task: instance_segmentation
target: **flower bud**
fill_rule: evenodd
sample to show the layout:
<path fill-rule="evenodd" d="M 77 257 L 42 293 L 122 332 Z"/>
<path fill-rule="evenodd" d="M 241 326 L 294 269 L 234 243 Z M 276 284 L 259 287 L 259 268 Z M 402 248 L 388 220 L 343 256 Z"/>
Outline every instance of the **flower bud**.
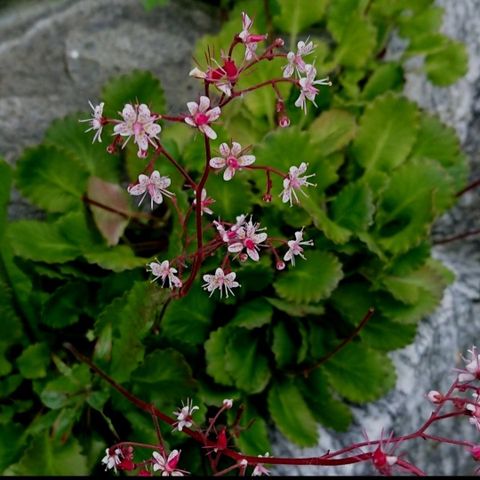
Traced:
<path fill-rule="evenodd" d="M 443 402 L 443 396 L 440 392 L 433 390 L 431 390 L 427 395 L 427 397 L 431 402 L 435 404 L 439 404 Z"/>
<path fill-rule="evenodd" d="M 227 409 L 228 409 L 232 408 L 233 404 L 233 400 L 231 399 L 224 399 L 223 402 L 223 406 Z"/>
<path fill-rule="evenodd" d="M 280 260 L 281 261 L 277 261 L 276 265 L 276 269 L 279 270 L 279 271 L 284 269 L 285 268 L 285 264 L 284 262 Z"/>
<path fill-rule="evenodd" d="M 239 255 L 239 258 L 240 262 L 244 262 L 248 259 L 248 255 L 245 253 L 243 253 Z"/>
<path fill-rule="evenodd" d="M 272 200 L 272 195 L 268 193 L 267 193 L 262 196 L 264 197 L 262 197 L 265 202 L 270 203 Z"/>
<path fill-rule="evenodd" d="M 281 38 L 276 38 L 278 39 L 275 39 L 274 43 L 275 47 L 277 47 L 279 48 L 284 46 L 285 45 L 285 41 Z"/>
<path fill-rule="evenodd" d="M 281 128 L 285 128 L 289 126 L 290 124 L 290 119 L 285 115 L 281 115 L 278 120 L 278 124 Z"/>
<path fill-rule="evenodd" d="M 106 151 L 110 154 L 116 153 L 115 152 L 116 148 L 115 143 L 115 142 L 107 146 Z"/>
<path fill-rule="evenodd" d="M 480 445 L 475 445 L 469 449 L 470 452 L 475 461 L 480 461 Z"/>

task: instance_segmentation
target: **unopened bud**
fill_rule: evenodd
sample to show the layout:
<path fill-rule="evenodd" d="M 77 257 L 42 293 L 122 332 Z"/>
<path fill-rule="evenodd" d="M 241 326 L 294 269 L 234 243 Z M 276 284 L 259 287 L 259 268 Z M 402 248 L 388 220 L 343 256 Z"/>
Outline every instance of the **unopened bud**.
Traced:
<path fill-rule="evenodd" d="M 233 404 L 233 400 L 231 399 L 224 399 L 223 402 L 223 406 L 227 409 L 228 409 L 232 408 Z"/>
<path fill-rule="evenodd" d="M 243 253 L 239 255 L 239 259 L 241 262 L 245 262 L 248 258 L 248 255 L 245 253 Z"/>
<path fill-rule="evenodd" d="M 276 269 L 278 270 L 281 270 L 285 269 L 285 264 L 284 262 L 280 260 L 281 261 L 277 261 L 276 265 Z"/>
<path fill-rule="evenodd" d="M 263 198 L 264 201 L 268 203 L 272 201 L 272 195 L 268 193 L 267 193 L 265 194 L 264 194 L 262 198 Z"/>
<path fill-rule="evenodd" d="M 116 148 L 115 143 L 111 143 L 113 144 L 108 145 L 106 149 L 107 153 L 111 154 L 115 153 Z"/>
<path fill-rule="evenodd" d="M 439 404 L 443 402 L 443 396 L 440 392 L 433 390 L 427 394 L 427 398 L 433 403 L 435 404 Z"/>
<path fill-rule="evenodd" d="M 284 111 L 284 101 L 280 99 L 279 98 L 276 102 L 276 112 L 279 113 Z"/>
<path fill-rule="evenodd" d="M 275 39 L 274 43 L 275 47 L 277 47 L 279 48 L 284 46 L 285 45 L 285 41 L 281 38 L 276 38 L 278 39 Z"/>
<path fill-rule="evenodd" d="M 148 152 L 149 151 L 145 150 L 140 149 L 137 154 L 138 157 L 141 158 L 146 158 L 148 153 Z"/>
<path fill-rule="evenodd" d="M 290 119 L 285 115 L 281 115 L 278 120 L 278 124 L 281 128 L 285 128 L 289 126 L 290 124 Z"/>
<path fill-rule="evenodd" d="M 248 465 L 248 461 L 246 459 L 242 459 L 239 463 L 241 467 L 247 467 Z"/>
<path fill-rule="evenodd" d="M 475 445 L 469 449 L 470 452 L 475 461 L 480 461 L 480 445 Z"/>

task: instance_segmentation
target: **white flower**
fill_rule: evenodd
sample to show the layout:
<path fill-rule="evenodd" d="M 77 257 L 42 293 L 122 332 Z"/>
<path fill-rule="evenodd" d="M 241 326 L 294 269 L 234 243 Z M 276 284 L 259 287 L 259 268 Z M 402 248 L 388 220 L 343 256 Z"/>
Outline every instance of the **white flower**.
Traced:
<path fill-rule="evenodd" d="M 224 174 L 223 176 L 224 180 L 229 181 L 235 174 L 237 170 L 241 170 L 242 168 L 252 164 L 255 162 L 255 155 L 240 155 L 242 151 L 242 148 L 240 144 L 236 142 L 232 142 L 232 146 L 230 148 L 227 143 L 222 143 L 219 148 L 221 157 L 215 157 L 211 158 L 209 163 L 212 168 L 220 169 L 225 168 Z"/>
<path fill-rule="evenodd" d="M 201 203 L 200 201 L 201 209 L 201 216 L 204 213 L 211 215 L 214 212 L 208 207 L 213 203 L 215 203 L 215 200 L 207 196 L 207 192 L 205 188 L 202 189 L 201 198 Z M 194 207 L 195 205 L 196 207 L 196 198 L 192 201 Z"/>
<path fill-rule="evenodd" d="M 216 120 L 220 117 L 221 109 L 217 107 L 210 109 L 210 99 L 205 96 L 201 96 L 198 104 L 195 102 L 189 102 L 186 104 L 191 115 L 184 118 L 185 122 L 190 125 L 199 129 L 203 133 L 211 139 L 216 139 L 217 135 L 213 129 L 208 124 Z"/>
<path fill-rule="evenodd" d="M 429 401 L 435 404 L 439 404 L 443 402 L 443 396 L 440 392 L 433 390 L 431 390 L 427 395 L 427 399 L 428 397 Z"/>
<path fill-rule="evenodd" d="M 308 64 L 304 66 L 306 77 L 300 78 L 299 82 L 301 90 L 300 95 L 295 102 L 295 106 L 303 108 L 305 114 L 307 113 L 306 100 L 307 99 L 313 102 L 316 107 L 315 98 L 318 93 L 318 89 L 313 85 L 322 85 L 331 86 L 331 83 L 328 78 L 318 79 L 320 80 L 315 80 L 316 70 L 313 65 Z"/>
<path fill-rule="evenodd" d="M 480 354 L 478 354 L 475 346 L 472 347 L 468 352 L 472 358 L 468 359 L 462 356 L 462 359 L 466 362 L 465 369 L 455 369 L 456 371 L 463 372 L 458 375 L 458 380 L 461 382 L 468 382 L 480 378 Z"/>
<path fill-rule="evenodd" d="M 265 468 L 263 464 L 259 463 L 258 465 L 257 463 L 252 473 L 252 476 L 255 476 L 270 475 L 270 471 L 266 468 Z M 263 455 L 258 455 L 258 457 L 269 457 L 269 452 L 266 452 L 266 454 L 262 456 Z"/>
<path fill-rule="evenodd" d="M 315 184 L 308 182 L 308 178 L 316 175 L 314 174 L 309 175 L 305 176 L 302 176 L 306 171 L 308 167 L 308 163 L 302 162 L 299 167 L 291 166 L 289 170 L 288 176 L 284 179 L 283 184 L 284 189 L 280 194 L 282 197 L 282 202 L 285 203 L 289 202 L 291 207 L 293 203 L 292 194 L 298 204 L 299 201 L 295 190 L 300 190 L 303 195 L 307 196 L 301 187 L 312 186 L 316 186 Z"/>
<path fill-rule="evenodd" d="M 138 178 L 138 184 L 130 186 L 127 189 L 128 193 L 135 196 L 143 195 L 140 200 L 139 205 L 141 204 L 147 194 L 149 194 L 151 198 L 151 207 L 153 210 L 153 203 L 160 204 L 163 202 L 163 195 L 170 197 L 174 196 L 175 194 L 167 190 L 171 183 L 171 179 L 166 176 L 161 176 L 159 172 L 155 169 L 149 177 L 141 173 Z"/>
<path fill-rule="evenodd" d="M 136 143 L 139 149 L 137 154 L 140 158 L 144 158 L 147 154 L 149 143 L 154 147 L 157 148 L 156 140 L 161 130 L 160 125 L 156 124 L 157 117 L 151 114 L 150 110 L 146 104 L 135 105 L 135 107 L 130 104 L 126 104 L 121 113 L 124 122 L 119 122 L 114 128 L 114 133 L 118 135 L 127 137 L 122 147 L 123 148 L 131 137 L 134 136 L 134 143 Z"/>
<path fill-rule="evenodd" d="M 161 476 L 184 476 L 184 471 L 176 469 L 180 456 L 180 451 L 175 449 L 169 454 L 168 458 L 156 451 L 152 452 L 153 460 L 153 468 L 154 472 L 159 471 L 161 472 Z"/>
<path fill-rule="evenodd" d="M 165 259 L 161 264 L 157 262 L 152 262 L 147 265 L 147 271 L 151 272 L 155 277 L 152 282 L 161 277 L 162 283 L 163 287 L 167 278 L 168 280 L 169 288 L 172 289 L 175 287 L 180 289 L 182 286 L 182 282 L 176 275 L 177 269 L 170 267 L 169 261 Z"/>
<path fill-rule="evenodd" d="M 224 226 L 218 221 L 213 221 L 213 223 L 216 227 L 223 241 L 226 243 L 236 242 L 239 237 L 238 234 L 239 231 L 245 224 L 246 215 L 243 214 L 236 217 L 236 222 L 230 229 L 226 230 Z"/>
<path fill-rule="evenodd" d="M 238 69 L 234 61 L 227 58 L 225 58 L 222 66 L 218 65 L 217 68 L 209 67 L 206 72 L 203 71 L 196 67 L 189 72 L 189 75 L 195 78 L 206 80 L 207 82 L 211 83 L 223 93 L 230 97 L 232 93 L 232 88 L 238 77 Z"/>
<path fill-rule="evenodd" d="M 300 78 L 300 73 L 305 73 L 305 69 L 306 65 L 302 57 L 308 55 L 314 50 L 315 47 L 312 41 L 306 43 L 300 40 L 297 45 L 297 54 L 292 51 L 287 54 L 288 65 L 282 67 L 283 71 L 283 76 L 286 78 L 291 77 L 295 70 Z"/>
<path fill-rule="evenodd" d="M 172 413 L 177 416 L 177 421 L 175 427 L 178 431 L 182 431 L 184 427 L 190 428 L 192 426 L 193 422 L 192 416 L 195 411 L 200 408 L 197 406 L 193 406 L 193 402 L 191 399 L 187 399 L 186 405 L 182 404 L 182 408 Z"/>
<path fill-rule="evenodd" d="M 121 459 L 122 453 L 121 449 L 115 449 L 113 453 L 112 453 L 110 448 L 107 448 L 105 457 L 103 457 L 102 462 L 102 463 L 106 465 L 105 470 L 111 469 L 113 468 L 116 473 L 117 469 L 117 466 L 121 463 Z"/>
<path fill-rule="evenodd" d="M 250 29 L 254 23 L 245 12 L 242 12 L 242 30 L 238 36 L 242 41 L 246 47 L 245 56 L 245 60 L 249 61 L 250 60 L 255 57 L 255 53 L 258 43 L 266 39 L 267 35 L 256 35 L 250 33 Z"/>
<path fill-rule="evenodd" d="M 233 399 L 224 399 L 223 402 L 223 407 L 227 409 L 231 409 L 233 405 Z"/>
<path fill-rule="evenodd" d="M 234 253 L 239 253 L 245 248 L 249 257 L 255 261 L 259 261 L 259 247 L 268 237 L 266 233 L 256 233 L 266 228 L 259 229 L 259 223 L 253 223 L 251 217 L 250 220 L 236 231 L 237 236 L 237 240 L 230 244 L 227 251 Z"/>
<path fill-rule="evenodd" d="M 289 249 L 285 254 L 283 258 L 284 261 L 290 261 L 293 266 L 295 265 L 295 256 L 298 255 L 304 259 L 306 258 L 303 254 L 303 248 L 300 246 L 303 245 L 313 246 L 313 240 L 309 240 L 303 241 L 303 227 L 302 230 L 295 232 L 295 240 L 290 240 L 287 242 Z"/>
<path fill-rule="evenodd" d="M 475 403 L 467 403 L 465 407 L 465 408 L 470 415 L 469 422 L 473 425 L 480 431 L 480 407 L 478 403 L 478 396 L 476 393 L 472 393 L 475 399 Z"/>
<path fill-rule="evenodd" d="M 87 119 L 82 119 L 78 122 L 89 122 L 91 127 L 84 131 L 86 132 L 84 133 L 94 130 L 95 132 L 92 142 L 93 144 L 97 140 L 101 143 L 101 134 L 103 127 L 104 123 L 103 118 L 103 114 L 104 102 L 100 103 L 101 104 L 94 106 L 89 100 L 89 104 L 93 111 L 92 117 Z"/>
<path fill-rule="evenodd" d="M 232 272 L 225 274 L 222 268 L 217 268 L 214 275 L 207 274 L 202 277 L 205 283 L 202 287 L 209 292 L 211 297 L 215 290 L 219 289 L 220 293 L 221 298 L 224 290 L 227 298 L 229 293 L 233 294 L 232 289 L 241 286 L 236 280 L 235 282 L 236 273 Z"/>

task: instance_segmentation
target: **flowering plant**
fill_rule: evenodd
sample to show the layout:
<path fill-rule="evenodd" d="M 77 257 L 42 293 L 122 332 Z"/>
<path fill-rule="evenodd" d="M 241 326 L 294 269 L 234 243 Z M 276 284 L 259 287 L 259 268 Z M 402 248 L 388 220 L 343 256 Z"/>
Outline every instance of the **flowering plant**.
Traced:
<path fill-rule="evenodd" d="M 314 2 L 307 13 L 288 0 L 276 1 L 278 8 L 249 15 L 251 2 L 240 2 L 219 34 L 201 41 L 197 51 L 212 52 L 189 73 L 202 89 L 178 114 L 167 113 L 160 81 L 147 72 L 134 72 L 108 82 L 90 113 L 65 118 L 49 127 L 43 145 L 25 150 L 14 172 L 3 162 L 0 171 L 4 191 L 9 191 L 13 175 L 19 192 L 45 213 L 42 219 L 6 222 L 1 238 L 5 358 L 1 390 L 16 402 L 4 415 L 11 437 L 27 437 L 30 450 L 16 449 L 6 464 L 7 472 L 28 473 L 30 455 L 42 445 L 47 472 L 54 452 L 72 460 L 55 473 L 85 473 L 101 458 L 107 467 L 128 470 L 133 461 L 128 445 L 105 449 L 112 436 L 130 435 L 142 443 L 158 443 L 158 429 L 152 430 L 134 406 L 109 390 L 82 362 L 71 365 L 61 342 L 68 341 L 88 353 L 117 385 L 125 385 L 148 405 L 178 414 L 176 431 L 163 433 L 162 447 L 147 462 L 151 470 L 170 473 L 200 469 L 201 458 L 178 432 L 203 423 L 224 399 L 232 399 L 225 421 L 243 434 L 228 436 L 220 424 L 208 450 L 214 453 L 232 441 L 244 454 L 258 455 L 271 450 L 267 430 L 271 421 L 286 437 L 304 447 L 317 444 L 317 423 L 340 430 L 347 429 L 352 417 L 347 402 L 364 403 L 380 397 L 395 384 L 395 370 L 386 353 L 412 342 L 418 321 L 436 306 L 452 274 L 430 256 L 429 230 L 434 220 L 453 204 L 466 179 L 466 163 L 454 132 L 399 94 L 409 56 L 423 54 L 428 78 L 439 84 L 452 82 L 464 72 L 463 48 L 444 36 L 433 52 L 415 37 L 420 19 L 431 16 L 428 2 L 379 2 L 350 8 L 350 1 Z M 384 60 L 388 36 L 379 34 L 395 28 L 413 41 L 399 60 Z M 313 34 L 298 41 L 298 32 L 316 26 L 329 34 L 329 43 Z M 458 61 L 443 71 L 439 44 Z M 291 33 L 291 49 L 287 47 L 275 32 Z M 35 400 L 27 405 L 21 401 L 26 392 L 35 392 Z M 94 419 L 95 434 L 80 427 Z M 328 73 L 331 80 L 317 78 L 317 71 Z M 354 39 L 346 25 L 363 34 Z M 192 399 L 179 409 L 179 401 Z"/>

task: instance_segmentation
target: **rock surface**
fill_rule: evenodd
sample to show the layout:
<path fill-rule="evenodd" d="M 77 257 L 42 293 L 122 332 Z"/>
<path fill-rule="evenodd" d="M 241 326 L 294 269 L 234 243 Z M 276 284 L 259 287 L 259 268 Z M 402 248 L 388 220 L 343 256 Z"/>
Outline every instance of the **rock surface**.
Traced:
<path fill-rule="evenodd" d="M 24 147 L 38 143 L 51 121 L 74 111 L 86 110 L 86 100 L 97 101 L 103 82 L 112 76 L 136 68 L 151 70 L 159 76 L 166 91 L 170 111 L 178 111 L 192 95 L 195 85 L 186 75 L 191 65 L 191 52 L 196 39 L 218 27 L 205 7 L 190 0 L 171 1 L 168 7 L 146 13 L 137 0 L 45 0 L 7 3 L 0 11 L 0 154 L 13 163 Z M 478 318 L 480 306 L 480 240 L 474 238 L 435 247 L 435 255 L 456 273 L 458 280 L 447 290 L 438 311 L 422 322 L 414 344 L 391 354 L 398 369 L 398 380 L 395 390 L 381 400 L 361 408 L 354 407 L 355 425 L 346 435 L 322 431 L 319 448 L 300 450 L 290 445 L 278 434 L 274 434 L 276 455 L 317 455 L 363 439 L 363 428 L 372 439 L 393 429 L 398 434 L 414 430 L 430 413 L 430 406 L 422 396 L 432 388 L 441 390 L 449 385 L 451 368 L 460 362 L 459 354 L 479 340 Z M 470 56 L 470 67 L 466 77 L 450 88 L 434 88 L 412 71 L 408 76 L 406 94 L 426 109 L 435 113 L 456 129 L 471 160 L 472 178 L 480 177 L 480 24 L 480 0 L 440 0 L 446 11 L 444 31 L 467 44 Z M 433 475 L 469 475 L 475 467 L 468 454 L 460 449 L 420 442 L 405 445 L 405 452 L 410 459 Z M 437 223 L 434 238 L 445 238 L 472 228 L 479 219 L 480 195 L 474 191 L 463 196 L 458 205 Z M 372 473 L 368 465 L 327 469 L 318 467 L 278 468 L 275 473 L 310 475 L 356 475 Z M 461 438 L 475 439 L 478 435 L 466 419 L 447 424 L 445 431 Z M 31 216 L 33 211 L 14 195 L 10 214 L 16 217 Z"/>

